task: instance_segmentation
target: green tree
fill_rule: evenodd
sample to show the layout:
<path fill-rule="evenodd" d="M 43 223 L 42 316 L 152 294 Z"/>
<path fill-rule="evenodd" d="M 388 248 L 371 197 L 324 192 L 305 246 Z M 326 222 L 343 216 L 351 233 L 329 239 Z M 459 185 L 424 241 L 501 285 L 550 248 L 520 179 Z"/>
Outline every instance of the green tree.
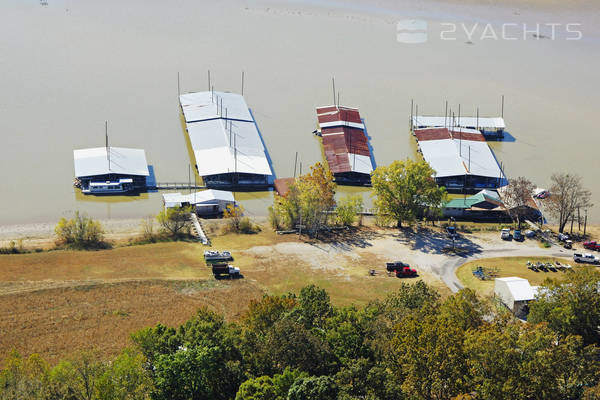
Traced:
<path fill-rule="evenodd" d="M 41 399 L 45 398 L 46 387 L 50 368 L 38 355 L 33 355 L 28 358 L 24 358 L 16 353 L 11 353 L 9 357 L 4 361 L 4 367 L 0 372 L 0 398 L 7 400 L 36 399 Z"/>
<path fill-rule="evenodd" d="M 358 213 L 362 212 L 363 206 L 363 201 L 361 196 L 357 195 L 349 195 L 342 198 L 337 202 L 336 210 L 336 222 L 341 225 L 347 226 L 351 226 L 355 221 Z"/>
<path fill-rule="evenodd" d="M 300 378 L 295 381 L 288 393 L 288 400 L 336 400 L 339 390 L 334 380 L 328 376 L 322 376 L 316 377 L 312 377 Z"/>
<path fill-rule="evenodd" d="M 289 229 L 294 229 L 301 225 L 304 232 L 315 234 L 327 223 L 327 211 L 331 210 L 335 205 L 335 186 L 332 173 L 321 164 L 318 163 L 311 167 L 311 173 L 300 176 L 295 182 L 289 185 L 289 191 L 283 196 L 275 195 L 275 199 L 271 219 L 272 223 L 280 224 Z"/>
<path fill-rule="evenodd" d="M 308 329 L 315 327 L 323 327 L 326 318 L 331 315 L 332 309 L 329 296 L 325 290 L 314 285 L 308 285 L 301 289 L 298 299 L 298 307 L 297 309 L 300 316 L 299 321 Z"/>
<path fill-rule="evenodd" d="M 173 207 L 165 209 L 158 214 L 156 218 L 163 232 L 174 238 L 178 238 L 189 231 L 190 225 L 190 219 L 189 215 L 193 211 L 192 207 Z"/>
<path fill-rule="evenodd" d="M 72 219 L 61 218 L 55 227 L 55 232 L 59 244 L 79 249 L 94 249 L 108 247 L 104 240 L 104 232 L 100 223 L 90 218 L 86 215 L 76 211 Z"/>
<path fill-rule="evenodd" d="M 441 206 L 447 199 L 445 188 L 437 186 L 434 177 L 435 171 L 424 161 L 413 161 L 408 159 L 404 161 L 395 161 L 388 166 L 383 166 L 376 168 L 372 175 L 373 196 L 377 196 L 374 202 L 379 216 L 396 222 L 398 228 L 402 227 L 403 222 L 409 223 L 415 221 L 418 216 L 424 213 L 431 214 L 441 210 Z"/>
<path fill-rule="evenodd" d="M 571 334 L 582 336 L 586 344 L 596 343 L 600 344 L 599 328 L 600 324 L 600 293 L 598 289 L 600 285 L 600 273 L 592 267 L 577 268 L 578 269 L 567 275 L 565 279 L 548 279 L 540 287 L 536 300 L 530 304 L 530 309 L 528 320 L 532 323 L 547 322 L 549 327 L 564 337 Z"/>
<path fill-rule="evenodd" d="M 148 372 L 143 367 L 146 359 L 140 354 L 126 348 L 117 358 L 110 363 L 104 373 L 98 377 L 97 385 L 97 399 L 102 400 L 142 400 L 147 399 L 152 387 L 152 381 Z"/>
<path fill-rule="evenodd" d="M 237 400 L 277 400 L 277 395 L 276 388 L 273 383 L 273 379 L 268 376 L 261 376 L 261 377 L 250 379 L 241 384 L 235 398 Z"/>

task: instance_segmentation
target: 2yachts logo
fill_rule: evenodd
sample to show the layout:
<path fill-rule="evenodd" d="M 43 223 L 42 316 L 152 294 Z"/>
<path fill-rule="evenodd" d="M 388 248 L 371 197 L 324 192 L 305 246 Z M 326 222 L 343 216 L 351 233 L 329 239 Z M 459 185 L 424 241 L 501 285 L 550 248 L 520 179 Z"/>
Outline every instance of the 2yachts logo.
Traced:
<path fill-rule="evenodd" d="M 580 23 L 542 23 L 528 24 L 504 23 L 495 27 L 491 24 L 484 24 L 476 23 L 472 24 L 440 22 L 441 29 L 439 36 L 440 40 L 447 41 L 464 40 L 470 44 L 476 41 L 497 40 L 505 40 L 509 41 L 522 40 L 536 40 L 545 39 L 556 40 L 560 39 L 572 41 L 581 40 L 583 36 Z M 397 40 L 401 43 L 423 43 L 428 41 L 428 22 L 423 20 L 402 20 L 397 23 Z"/>

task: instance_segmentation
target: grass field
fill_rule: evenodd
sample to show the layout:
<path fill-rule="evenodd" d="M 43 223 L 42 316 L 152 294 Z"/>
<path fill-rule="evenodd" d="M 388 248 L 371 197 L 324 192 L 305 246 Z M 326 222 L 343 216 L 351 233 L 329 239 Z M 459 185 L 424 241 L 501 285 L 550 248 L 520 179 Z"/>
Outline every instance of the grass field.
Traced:
<path fill-rule="evenodd" d="M 106 355 L 113 355 L 129 343 L 129 335 L 136 330 L 159 323 L 175 326 L 190 318 L 199 307 L 206 306 L 233 321 L 243 313 L 251 299 L 259 298 L 264 293 L 279 294 L 298 291 L 301 287 L 313 283 L 325 288 L 336 305 L 363 304 L 392 292 L 403 282 L 416 282 L 416 279 L 402 280 L 383 275 L 369 276 L 367 271 L 375 265 L 382 265 L 386 261 L 367 251 L 358 252 L 350 245 L 339 251 L 322 252 L 322 242 L 306 242 L 293 235 L 277 235 L 268 229 L 258 234 L 249 235 L 226 234 L 212 237 L 213 249 L 230 249 L 236 258 L 234 264 L 242 270 L 245 279 L 216 281 L 203 261 L 202 253 L 205 247 L 196 243 L 174 242 L 118 247 L 114 249 L 88 252 L 60 250 L 46 252 L 0 256 L 0 361 L 13 349 L 24 355 L 38 353 L 52 361 L 81 349 L 97 348 Z M 444 283 L 423 273 L 421 277 L 445 294 L 449 293 Z"/>
<path fill-rule="evenodd" d="M 466 263 L 459 268 L 456 273 L 457 276 L 464 286 L 472 289 L 482 296 L 488 296 L 493 293 L 494 285 L 493 279 L 484 281 L 479 279 L 472 274 L 472 270 L 479 266 L 486 268 L 494 268 L 498 270 L 498 277 L 510 277 L 514 276 L 527 279 L 532 286 L 540 285 L 546 278 L 562 278 L 567 272 L 535 272 L 528 269 L 526 265 L 527 261 L 536 262 L 558 262 L 569 264 L 577 268 L 571 260 L 562 258 L 548 257 L 504 257 L 500 258 L 491 258 L 471 261 Z"/>

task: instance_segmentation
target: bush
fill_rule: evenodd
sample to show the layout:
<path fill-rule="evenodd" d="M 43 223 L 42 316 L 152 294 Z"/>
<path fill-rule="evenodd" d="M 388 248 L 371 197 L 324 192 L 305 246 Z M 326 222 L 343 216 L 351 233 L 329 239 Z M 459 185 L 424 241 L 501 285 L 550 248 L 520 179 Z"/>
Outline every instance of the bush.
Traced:
<path fill-rule="evenodd" d="M 76 211 L 74 217 L 70 219 L 61 218 L 55 227 L 55 231 L 59 244 L 68 247 L 78 249 L 97 249 L 108 248 L 109 246 L 104 240 L 104 231 L 100 223 L 90 218 L 86 215 Z"/>
<path fill-rule="evenodd" d="M 363 207 L 363 202 L 361 197 L 357 195 L 351 195 L 343 198 L 339 200 L 336 209 L 336 221 L 339 225 L 348 226 L 352 225 L 355 221 L 357 214 L 361 212 Z"/>
<path fill-rule="evenodd" d="M 226 209 L 223 214 L 224 218 L 226 218 L 228 222 L 225 232 L 241 233 L 248 234 L 252 234 L 262 231 L 259 225 L 253 223 L 248 217 L 243 217 L 243 208 L 240 206 L 231 205 L 227 205 Z"/>
<path fill-rule="evenodd" d="M 181 207 L 179 208 L 168 208 L 159 213 L 156 218 L 163 232 L 171 237 L 176 239 L 186 235 L 189 235 L 190 223 L 189 215 L 192 211 L 191 207 Z"/>

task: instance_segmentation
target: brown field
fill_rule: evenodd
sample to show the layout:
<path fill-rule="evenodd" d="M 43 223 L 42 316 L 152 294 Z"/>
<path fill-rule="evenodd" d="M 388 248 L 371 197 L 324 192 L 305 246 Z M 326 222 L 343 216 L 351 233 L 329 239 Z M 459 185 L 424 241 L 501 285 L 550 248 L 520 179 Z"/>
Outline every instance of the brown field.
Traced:
<path fill-rule="evenodd" d="M 160 323 L 176 326 L 188 319 L 202 306 L 224 314 L 228 320 L 235 320 L 243 313 L 251 299 L 259 298 L 263 293 L 279 294 L 298 291 L 303 286 L 313 283 L 325 288 L 336 305 L 363 304 L 392 292 L 403 282 L 415 282 L 415 279 L 403 280 L 389 277 L 383 273 L 370 277 L 367 270 L 386 261 L 356 244 L 341 243 L 342 250 L 323 251 L 330 243 L 305 241 L 294 235 L 277 235 L 268 229 L 258 234 L 213 236 L 213 249 L 231 249 L 236 257 L 234 264 L 241 268 L 245 279 L 216 281 L 202 260 L 203 246 L 195 243 L 181 242 L 119 247 L 109 250 L 87 252 L 62 250 L 16 255 L 0 255 L 0 361 L 14 349 L 24 355 L 38 353 L 52 362 L 78 350 L 96 348 L 108 356 L 118 353 L 120 349 L 130 344 L 129 335 L 138 329 Z M 443 282 L 423 272 L 420 277 L 445 294 L 449 293 Z M 353 239 L 364 234 L 376 240 L 377 234 L 367 229 L 351 235 Z"/>

